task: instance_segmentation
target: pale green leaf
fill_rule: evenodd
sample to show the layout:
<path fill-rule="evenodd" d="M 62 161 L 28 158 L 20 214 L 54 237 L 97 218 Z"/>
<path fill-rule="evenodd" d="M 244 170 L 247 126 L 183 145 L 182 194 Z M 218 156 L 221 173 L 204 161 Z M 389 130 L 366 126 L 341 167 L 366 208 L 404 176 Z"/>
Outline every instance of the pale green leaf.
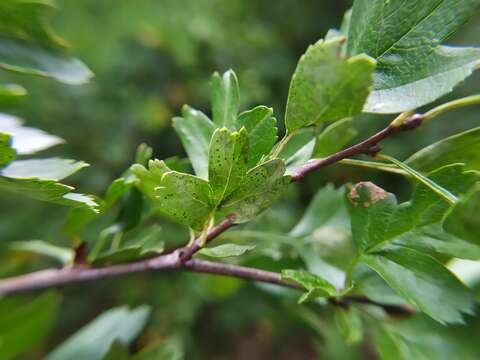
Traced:
<path fill-rule="evenodd" d="M 396 249 L 375 254 L 361 256 L 361 260 L 375 271 L 397 292 L 411 304 L 431 317 L 441 323 L 459 323 L 463 322 L 462 313 L 471 314 L 473 309 L 473 298 L 468 290 L 451 272 L 433 258 L 410 249 L 404 248 L 394 248 Z"/>
<path fill-rule="evenodd" d="M 347 343 L 348 344 L 355 344 L 361 342 L 363 339 L 363 328 L 362 321 L 356 308 L 351 306 L 347 308 L 339 307 L 335 307 L 335 313 L 334 317 L 336 326 L 339 332 Z"/>
<path fill-rule="evenodd" d="M 201 254 L 209 257 L 220 258 L 239 256 L 243 255 L 245 253 L 254 249 L 256 245 L 247 245 L 227 244 L 223 244 L 213 247 L 203 248 L 198 252 Z"/>
<path fill-rule="evenodd" d="M 257 166 L 249 171 L 243 179 L 239 187 L 221 204 L 220 209 L 225 215 L 235 214 L 234 222 L 239 223 L 247 221 L 253 218 L 273 204 L 285 190 L 290 182 L 290 177 L 284 176 L 285 170 L 285 165 L 281 159 L 275 159 Z"/>
<path fill-rule="evenodd" d="M 439 46 L 439 44 L 457 30 L 474 12 L 479 3 L 478 0 L 434 0 L 426 3 L 413 0 L 356 0 L 353 6 L 348 38 L 348 54 L 353 55 L 365 53 L 377 60 L 377 70 L 375 75 L 374 90 L 368 99 L 365 108 L 366 112 L 395 113 L 413 109 L 431 102 L 451 91 L 453 87 L 470 75 L 480 61 L 480 49 L 471 48 Z"/>
<path fill-rule="evenodd" d="M 88 166 L 90 166 L 84 162 L 57 158 L 50 158 L 46 159 L 17 160 L 12 162 L 7 166 L 0 170 L 0 176 L 12 179 L 34 179 L 36 178 L 44 180 L 52 180 L 59 181 L 77 172 L 81 169 Z"/>
<path fill-rule="evenodd" d="M 288 132 L 290 133 L 300 128 L 313 124 L 319 124 L 325 121 L 342 119 L 360 113 L 368 96 L 373 79 L 373 74 L 375 67 L 375 61 L 364 55 L 360 55 L 346 59 L 342 57 L 341 48 L 345 41 L 342 36 L 328 41 L 321 40 L 310 46 L 300 60 L 291 81 L 287 104 L 285 119 Z"/>
<path fill-rule="evenodd" d="M 272 116 L 273 110 L 264 106 L 258 106 L 253 109 L 240 114 L 237 121 L 238 128 L 245 127 L 248 133 L 249 145 L 247 167 L 250 168 L 258 164 L 263 157 L 270 153 L 277 139 L 277 134 L 276 119 Z"/>
<path fill-rule="evenodd" d="M 316 158 L 324 158 L 341 150 L 355 138 L 358 132 L 352 125 L 354 119 L 350 118 L 344 119 L 334 123 L 329 126 L 318 135 L 314 150 L 312 156 Z"/>
<path fill-rule="evenodd" d="M 314 129 L 310 128 L 303 128 L 296 131 L 289 136 L 285 144 L 279 153 L 278 157 L 285 160 L 286 168 L 286 174 L 294 174 L 298 168 L 306 164 L 312 157 L 312 155 L 316 142 Z"/>
<path fill-rule="evenodd" d="M 145 306 L 141 306 L 131 310 L 126 307 L 118 307 L 107 311 L 103 313 L 94 320 L 82 328 L 51 352 L 46 358 L 46 360 L 76 360 L 80 359 L 99 360 L 108 352 L 111 344 L 115 341 L 124 346 L 128 346 L 138 335 L 146 324 L 150 311 L 149 307 Z"/>
<path fill-rule="evenodd" d="M 314 274 L 307 271 L 301 270 L 282 270 L 282 278 L 288 280 L 292 281 L 304 287 L 307 292 L 303 294 L 300 298 L 298 302 L 301 303 L 312 300 L 319 297 L 329 297 L 338 296 L 339 293 L 335 287 L 330 283 L 324 279 Z"/>
<path fill-rule="evenodd" d="M 182 117 L 175 117 L 173 120 L 173 127 L 181 140 L 197 176 L 204 179 L 208 179 L 208 151 L 210 140 L 213 134 L 214 129 L 214 125 L 206 115 L 199 111 L 191 108 L 185 105 L 182 109 Z"/>
<path fill-rule="evenodd" d="M 156 160 L 150 160 L 148 163 L 148 169 L 143 166 L 144 165 L 136 164 L 132 165 L 130 169 L 133 174 L 137 178 L 136 185 L 143 193 L 153 200 L 157 199 L 156 189 L 160 184 L 163 175 L 166 173 L 172 171 L 166 165 L 164 161 Z M 123 186 L 120 183 L 111 188 L 107 194 L 107 198 L 109 197 L 108 193 L 116 194 L 120 193 Z M 118 195 L 110 195 L 116 197 Z"/>
<path fill-rule="evenodd" d="M 61 264 L 66 265 L 72 264 L 75 254 L 73 249 L 65 247 L 61 247 L 41 240 L 31 240 L 29 241 L 23 241 L 13 242 L 9 245 L 9 249 L 13 251 L 27 252 L 45 256 L 58 260 Z"/>
<path fill-rule="evenodd" d="M 239 108 L 239 89 L 238 80 L 233 70 L 228 70 L 221 76 L 217 73 L 213 74 L 210 86 L 210 96 L 212 107 L 213 121 L 219 129 L 220 128 L 225 127 L 231 130 L 235 129 L 236 121 Z"/>
<path fill-rule="evenodd" d="M 228 197 L 241 183 L 247 171 L 248 139 L 246 130 L 243 128 L 238 132 L 231 133 L 226 127 L 215 131 L 212 137 L 209 149 L 209 164 L 208 162 L 209 181 L 212 191 L 214 204 L 218 204 L 224 199 Z"/>

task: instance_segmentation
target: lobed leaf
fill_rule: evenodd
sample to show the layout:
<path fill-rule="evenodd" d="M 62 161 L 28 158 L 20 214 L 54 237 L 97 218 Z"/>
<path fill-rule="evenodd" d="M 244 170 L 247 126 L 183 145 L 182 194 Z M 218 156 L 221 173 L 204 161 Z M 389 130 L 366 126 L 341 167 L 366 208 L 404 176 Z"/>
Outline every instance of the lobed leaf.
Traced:
<path fill-rule="evenodd" d="M 210 89 L 210 97 L 212 106 L 213 120 L 217 128 L 227 127 L 230 131 L 236 128 L 236 121 L 239 108 L 239 89 L 238 80 L 233 70 L 228 70 L 221 77 L 218 73 L 214 73 L 211 80 Z"/>

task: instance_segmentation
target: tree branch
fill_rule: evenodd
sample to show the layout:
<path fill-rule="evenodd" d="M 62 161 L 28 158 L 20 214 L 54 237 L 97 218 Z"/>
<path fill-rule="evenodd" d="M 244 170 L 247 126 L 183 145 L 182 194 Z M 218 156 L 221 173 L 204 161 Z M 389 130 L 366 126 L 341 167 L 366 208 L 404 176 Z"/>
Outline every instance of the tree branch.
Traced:
<path fill-rule="evenodd" d="M 283 280 L 280 274 L 263 270 L 222 263 L 200 260 L 191 258 L 201 249 L 203 240 L 200 236 L 192 245 L 179 248 L 167 254 L 144 260 L 130 263 L 99 268 L 90 268 L 83 266 L 59 269 L 49 269 L 15 277 L 0 280 L 0 296 L 16 293 L 53 287 L 71 283 L 83 282 L 127 274 L 150 271 L 181 270 L 187 270 L 193 272 L 215 274 L 235 277 L 272 284 L 295 289 L 303 289 L 299 285 Z M 422 124 L 425 116 L 416 114 L 407 116 L 403 114 L 384 129 L 361 142 L 325 158 L 312 160 L 302 167 L 292 177 L 292 183 L 301 180 L 309 173 L 355 155 L 363 154 L 374 155 L 380 151 L 379 142 L 397 133 L 414 129 Z M 391 314 L 409 315 L 415 312 L 411 307 L 381 304 L 362 296 L 346 296 L 342 298 L 329 299 L 331 303 L 341 306 L 347 306 L 351 302 L 375 305 L 382 307 Z M 210 229 L 206 238 L 207 243 L 212 240 L 234 225 L 234 213 L 215 226 Z"/>

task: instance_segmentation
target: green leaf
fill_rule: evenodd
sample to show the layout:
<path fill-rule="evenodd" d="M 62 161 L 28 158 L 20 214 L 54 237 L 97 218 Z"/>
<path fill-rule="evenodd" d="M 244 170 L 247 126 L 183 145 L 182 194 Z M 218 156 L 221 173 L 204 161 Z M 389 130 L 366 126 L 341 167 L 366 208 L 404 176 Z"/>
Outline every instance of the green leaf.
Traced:
<path fill-rule="evenodd" d="M 209 149 L 209 162 L 208 167 L 209 177 L 209 181 L 212 191 L 214 204 L 219 204 L 222 200 L 226 198 L 239 186 L 247 171 L 248 139 L 246 130 L 243 128 L 238 132 L 231 133 L 226 127 L 215 131 L 212 137 Z"/>
<path fill-rule="evenodd" d="M 478 0 L 437 0 L 426 3 L 410 0 L 356 0 L 353 7 L 348 39 L 348 54 L 353 55 L 365 53 L 377 60 L 377 70 L 375 75 L 374 90 L 368 99 L 364 110 L 368 112 L 395 113 L 410 110 L 429 103 L 450 92 L 453 87 L 470 75 L 480 61 L 480 49 L 473 48 L 438 46 L 452 34 L 473 14 L 478 4 Z"/>
<path fill-rule="evenodd" d="M 60 296 L 54 292 L 49 292 L 35 298 L 34 300 L 25 302 L 20 297 L 9 297 L 0 300 L 0 356 L 1 360 L 17 359 L 19 355 L 27 351 L 40 344 L 47 336 L 53 327 L 55 319 L 60 307 Z"/>
<path fill-rule="evenodd" d="M 350 118 L 344 119 L 334 123 L 329 126 L 318 135 L 314 150 L 312 155 L 316 158 L 324 158 L 341 150 L 355 138 L 358 132 L 352 125 L 354 119 Z"/>
<path fill-rule="evenodd" d="M 387 236 L 388 228 L 394 213 L 397 209 L 397 202 L 394 196 L 374 184 L 370 182 L 360 182 L 351 191 L 348 196 L 349 201 L 351 205 L 351 222 L 353 238 L 360 252 L 366 252 L 373 247 L 384 241 Z"/>
<path fill-rule="evenodd" d="M 16 159 L 16 152 L 11 146 L 11 135 L 7 133 L 1 132 L 0 133 L 0 168 L 6 165 L 11 162 L 11 161 Z"/>
<path fill-rule="evenodd" d="M 335 313 L 334 317 L 336 326 L 339 332 L 347 343 L 348 344 L 353 344 L 360 343 L 363 339 L 363 328 L 362 321 L 360 317 L 356 308 L 351 306 L 347 308 L 339 307 L 335 307 Z"/>
<path fill-rule="evenodd" d="M 201 254 L 209 257 L 220 258 L 239 256 L 243 255 L 245 253 L 254 249 L 256 245 L 247 245 L 227 244 L 223 244 L 215 247 L 202 248 L 199 252 Z"/>
<path fill-rule="evenodd" d="M 319 297 L 331 297 L 340 295 L 335 287 L 330 283 L 324 279 L 314 274 L 307 271 L 301 270 L 282 270 L 282 278 L 287 280 L 291 280 L 305 288 L 307 292 L 303 294 L 300 298 L 298 302 L 299 304 L 307 301 L 313 300 Z"/>
<path fill-rule="evenodd" d="M 364 55 L 360 55 L 346 59 L 341 56 L 341 48 L 345 41 L 342 36 L 328 41 L 321 40 L 310 46 L 300 60 L 291 81 L 287 104 L 285 119 L 287 130 L 290 133 L 300 128 L 313 124 L 319 124 L 325 121 L 336 120 L 352 116 L 361 112 L 373 81 L 373 74 L 375 67 L 375 62 L 370 58 Z"/>
<path fill-rule="evenodd" d="M 311 159 L 316 142 L 314 129 L 310 128 L 303 128 L 296 131 L 289 136 L 285 144 L 279 153 L 278 157 L 285 160 L 286 168 L 286 174 L 294 174 L 298 168 L 306 164 Z"/>
<path fill-rule="evenodd" d="M 185 359 L 184 351 L 181 346 L 180 342 L 175 339 L 167 339 L 157 344 L 151 345 L 147 347 L 140 352 L 136 354 L 132 358 L 132 360 L 181 360 Z"/>
<path fill-rule="evenodd" d="M 148 163 L 148 169 L 143 166 L 144 165 L 136 164 L 132 165 L 130 169 L 137 179 L 136 186 L 146 195 L 152 200 L 156 201 L 157 199 L 156 189 L 160 184 L 162 178 L 164 174 L 171 171 L 166 165 L 164 161 L 156 160 L 150 160 Z M 107 194 L 107 198 L 109 197 L 108 193 L 118 194 L 123 186 L 120 181 L 120 183 L 114 187 L 114 183 L 112 183 L 112 187 Z M 112 195 L 116 197 L 118 195 Z"/>
<path fill-rule="evenodd" d="M 59 81 L 72 84 L 80 84 L 88 81 L 92 74 L 88 68 L 80 61 L 67 54 L 65 42 L 54 33 L 49 23 L 50 14 L 54 7 L 52 2 L 48 0 L 28 1 L 6 0 L 0 3 L 0 32 L 3 37 L 0 41 L 0 68 L 21 73 L 53 78 Z"/>
<path fill-rule="evenodd" d="M 130 356 L 128 351 L 125 347 L 121 345 L 116 341 L 115 341 L 111 344 L 110 348 L 107 353 L 102 359 L 103 360 L 129 360 Z"/>
<path fill-rule="evenodd" d="M 392 250 L 370 255 L 362 255 L 360 260 L 377 272 L 390 286 L 411 304 L 431 317 L 441 323 L 462 323 L 462 313 L 472 314 L 473 298 L 468 290 L 451 272 L 433 258 L 410 249 L 404 248 L 396 248 Z"/>
<path fill-rule="evenodd" d="M 75 360 L 79 359 L 100 360 L 108 351 L 111 344 L 115 341 L 124 346 L 128 346 L 138 335 L 145 325 L 151 310 L 146 305 L 130 310 L 126 307 L 118 307 L 107 311 L 103 313 L 94 320 L 85 326 L 70 337 L 46 357 L 47 360 Z"/>
<path fill-rule="evenodd" d="M 4 84 L 0 86 L 0 107 L 4 108 L 15 105 L 25 98 L 24 97 L 28 94 L 27 93 L 26 89 L 21 86 L 14 84 Z"/>
<path fill-rule="evenodd" d="M 13 251 L 27 252 L 47 256 L 53 258 L 57 260 L 64 265 L 68 265 L 72 264 L 74 259 L 75 253 L 73 249 L 65 247 L 61 247 L 41 240 L 31 240 L 29 241 L 21 241 L 13 242 L 9 245 L 9 249 Z"/>
<path fill-rule="evenodd" d="M 208 151 L 210 140 L 212 137 L 214 129 L 214 125 L 206 115 L 199 111 L 191 108 L 185 105 L 182 109 L 182 117 L 175 117 L 173 120 L 173 127 L 181 140 L 184 147 L 190 159 L 193 168 L 197 176 L 204 179 L 208 179 Z"/>
<path fill-rule="evenodd" d="M 409 157 L 405 162 L 408 165 L 421 171 L 428 172 L 443 166 L 454 163 L 461 162 L 466 164 L 466 169 L 480 170 L 480 126 L 441 140 L 428 146 Z"/>
<path fill-rule="evenodd" d="M 228 70 L 221 77 L 218 73 L 214 73 L 211 80 L 210 89 L 210 97 L 212 105 L 213 121 L 219 129 L 220 128 L 225 127 L 231 130 L 235 129 L 236 121 L 239 108 L 239 89 L 238 80 L 233 70 Z"/>
<path fill-rule="evenodd" d="M 51 158 L 47 159 L 17 160 L 12 162 L 6 167 L 0 170 L 0 176 L 7 177 L 13 179 L 34 179 L 34 178 L 59 181 L 77 172 L 81 169 L 88 166 L 90 166 L 84 162 L 57 158 Z"/>
<path fill-rule="evenodd" d="M 282 160 L 278 159 L 274 159 L 258 166 L 250 170 L 242 180 L 239 187 L 221 204 L 220 209 L 224 215 L 235 214 L 234 223 L 240 223 L 245 222 L 253 218 L 263 211 L 271 206 L 285 190 L 290 182 L 290 177 L 284 176 L 285 170 L 285 166 Z"/>
<path fill-rule="evenodd" d="M 261 159 L 270 153 L 277 139 L 277 133 L 276 120 L 272 115 L 274 110 L 261 105 L 251 110 L 241 113 L 238 118 L 237 123 L 239 128 L 245 127 L 248 133 L 249 145 L 247 167 L 248 169 L 258 164 Z"/>
<path fill-rule="evenodd" d="M 56 136 L 48 134 L 40 130 L 34 128 L 22 126 L 22 120 L 14 116 L 4 114 L 0 114 L 0 132 L 6 132 L 12 134 L 12 146 L 18 154 L 22 155 L 33 154 L 59 144 L 64 143 L 64 140 Z"/>

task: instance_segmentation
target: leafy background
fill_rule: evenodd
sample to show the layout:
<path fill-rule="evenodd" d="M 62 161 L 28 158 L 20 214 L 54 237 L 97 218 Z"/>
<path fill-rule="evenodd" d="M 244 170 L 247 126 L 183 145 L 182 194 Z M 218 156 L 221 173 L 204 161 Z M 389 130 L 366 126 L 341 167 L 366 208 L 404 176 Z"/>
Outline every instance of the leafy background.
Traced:
<path fill-rule="evenodd" d="M 137 146 L 144 141 L 154 148 L 154 157 L 163 158 L 183 154 L 183 149 L 171 126 L 171 118 L 180 113 L 183 104 L 187 103 L 208 113 L 208 83 L 211 72 L 234 68 L 242 86 L 242 110 L 262 103 L 273 107 L 277 118 L 282 120 L 290 77 L 301 54 L 330 28 L 338 26 L 346 9 L 351 6 L 349 1 L 322 2 L 310 0 L 299 5 L 291 1 L 242 1 L 198 0 L 79 1 L 62 0 L 54 19 L 54 27 L 72 46 L 74 51 L 96 74 L 92 82 L 82 86 L 70 86 L 51 81 L 2 73 L 2 81 L 23 84 L 29 91 L 29 97 L 8 111 L 25 119 L 26 123 L 67 139 L 67 144 L 48 150 L 49 155 L 83 160 L 93 165 L 69 181 L 86 193 L 99 194 L 132 163 Z M 156 341 L 178 341 L 186 353 L 197 359 L 308 359 L 373 358 L 376 350 L 366 345 L 360 350 L 345 345 L 340 335 L 330 324 L 332 308 L 298 308 L 287 298 L 277 296 L 274 291 L 232 279 L 185 274 L 142 274 L 64 288 L 62 295 L 46 294 L 36 313 L 59 307 L 37 321 L 52 329 L 50 336 L 40 344 L 33 344 L 23 359 L 39 359 L 76 330 L 107 309 L 124 304 L 136 306 L 148 303 L 153 309 L 146 328 L 131 347 L 136 350 Z M 299 220 L 304 210 L 322 184 L 370 180 L 405 200 L 409 197 L 409 185 L 399 176 L 337 165 L 308 177 L 301 186 L 293 186 L 283 201 L 259 220 L 261 230 L 273 234 L 287 234 Z M 38 239 L 68 245 L 73 240 L 62 231 L 67 209 L 2 193 L 0 229 L 2 243 Z M 384 143 L 390 154 L 402 159 L 436 140 L 469 128 L 478 122 L 478 109 L 469 108 L 442 116 L 434 126 L 425 126 L 415 132 L 390 139 Z M 428 325 L 440 334 L 439 353 L 443 356 L 454 350 L 446 345 L 455 332 L 465 331 L 462 347 L 475 346 L 467 337 L 480 327 L 476 319 L 469 319 L 470 329 L 464 327 L 444 329 L 421 317 L 408 324 L 408 334 L 413 338 Z M 2 254 L 1 274 L 19 273 L 56 264 L 21 252 Z M 251 260 L 252 264 L 267 263 L 279 268 L 295 267 L 300 259 L 290 258 L 278 259 L 278 245 L 255 239 L 266 255 Z M 364 115 L 354 120 L 360 138 L 386 125 L 390 117 Z M 449 43 L 476 44 L 480 30 L 480 18 L 477 14 Z M 168 234 L 169 246 L 186 238 L 185 231 L 165 221 L 160 232 Z M 480 84 L 480 75 L 476 74 L 452 94 L 452 98 L 472 93 Z M 104 224 L 96 223 L 88 229 L 87 238 L 93 239 Z M 338 261 L 339 255 L 332 252 L 329 260 Z M 9 329 L 0 324 L 0 335 Z M 14 298 L 19 304 L 28 297 Z"/>

